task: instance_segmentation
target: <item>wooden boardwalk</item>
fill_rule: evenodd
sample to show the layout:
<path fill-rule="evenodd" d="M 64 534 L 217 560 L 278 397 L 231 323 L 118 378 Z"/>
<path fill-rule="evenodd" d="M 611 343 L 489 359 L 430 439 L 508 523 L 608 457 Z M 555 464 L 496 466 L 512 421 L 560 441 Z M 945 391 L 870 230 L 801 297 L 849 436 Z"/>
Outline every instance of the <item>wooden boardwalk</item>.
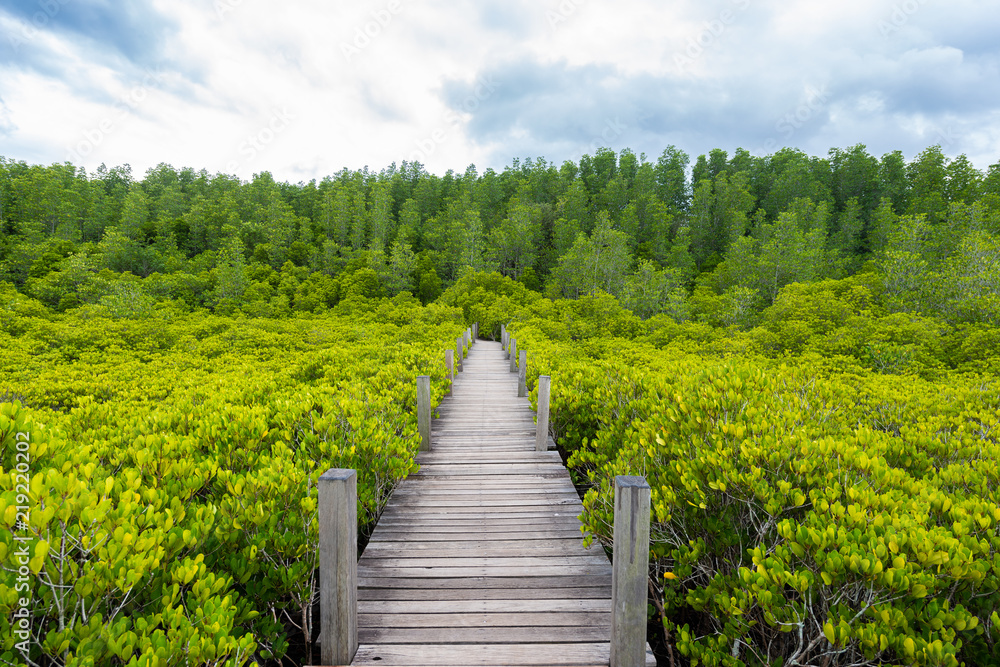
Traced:
<path fill-rule="evenodd" d="M 433 451 L 417 456 L 422 469 L 400 484 L 385 510 L 358 564 L 358 651 L 352 665 L 581 665 L 608 665 L 611 616 L 611 566 L 600 546 L 584 550 L 579 520 L 582 504 L 557 452 L 535 452 L 535 426 L 528 400 L 516 397 L 517 380 L 498 342 L 476 341 L 451 394 L 441 404 L 433 424 Z M 647 665 L 656 664 L 647 650 Z"/>

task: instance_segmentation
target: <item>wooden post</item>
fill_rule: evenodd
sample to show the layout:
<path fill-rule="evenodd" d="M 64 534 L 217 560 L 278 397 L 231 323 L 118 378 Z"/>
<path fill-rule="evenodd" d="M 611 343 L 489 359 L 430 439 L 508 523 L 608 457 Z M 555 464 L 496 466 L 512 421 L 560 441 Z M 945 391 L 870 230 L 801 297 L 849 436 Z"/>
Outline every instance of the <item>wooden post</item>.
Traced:
<path fill-rule="evenodd" d="M 509 369 L 511 373 L 516 372 L 517 350 L 517 346 L 516 339 L 511 339 L 510 360 L 510 367 Z"/>
<path fill-rule="evenodd" d="M 421 440 L 420 451 L 432 451 L 431 437 L 430 376 L 423 375 L 417 377 L 417 397 L 418 427 Z"/>
<path fill-rule="evenodd" d="M 526 390 L 526 351 L 521 349 L 520 353 L 518 373 L 518 397 L 524 397 L 527 395 Z"/>
<path fill-rule="evenodd" d="M 477 322 L 473 324 L 472 333 L 473 331 L 473 340 L 478 339 L 478 322 Z"/>
<path fill-rule="evenodd" d="M 507 348 L 506 347 L 506 339 L 507 335 L 505 326 L 501 324 L 500 335 L 500 341 L 503 349 Z"/>
<path fill-rule="evenodd" d="M 450 382 L 452 386 L 454 385 L 455 375 L 454 350 L 449 349 L 445 351 L 445 359 L 450 378 Z"/>
<path fill-rule="evenodd" d="M 537 408 L 536 445 L 536 451 L 547 451 L 548 445 L 548 426 L 549 410 L 550 388 L 550 376 L 539 376 L 537 385 L 538 389 Z"/>
<path fill-rule="evenodd" d="M 321 658 L 324 665 L 345 665 L 351 663 L 358 648 L 357 609 L 357 475 L 354 469 L 330 469 L 319 478 L 318 488 L 319 538 L 319 576 L 321 612 L 320 629 Z"/>
<path fill-rule="evenodd" d="M 610 653 L 610 667 L 630 667 L 643 665 L 645 660 L 650 512 L 650 489 L 644 477 L 632 476 L 616 476 L 615 481 L 614 540 L 612 586 L 612 631 Z"/>
<path fill-rule="evenodd" d="M 462 338 L 458 337 L 456 340 L 456 367 L 458 372 L 464 370 L 463 357 L 463 349 Z"/>

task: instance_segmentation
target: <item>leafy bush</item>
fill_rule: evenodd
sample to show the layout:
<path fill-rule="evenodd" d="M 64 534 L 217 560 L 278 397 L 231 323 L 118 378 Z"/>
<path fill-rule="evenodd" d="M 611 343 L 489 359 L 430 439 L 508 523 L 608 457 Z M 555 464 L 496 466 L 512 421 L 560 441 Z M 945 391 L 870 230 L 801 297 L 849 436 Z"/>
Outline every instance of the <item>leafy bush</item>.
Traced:
<path fill-rule="evenodd" d="M 357 304 L 348 319 L 331 315 L 279 321 L 175 313 L 168 321 L 151 314 L 142 319 L 81 318 L 70 314 L 42 318 L 19 296 L 5 318 L 0 358 L 0 499 L 0 562 L 5 563 L 0 591 L 0 662 L 21 664 L 10 616 L 27 595 L 30 617 L 29 656 L 33 663 L 113 665 L 142 664 L 239 665 L 285 658 L 307 663 L 317 632 L 311 610 L 317 599 L 317 478 L 330 467 L 357 468 L 361 529 L 374 523 L 396 482 L 415 469 L 414 455 L 419 445 L 415 417 L 415 375 L 430 374 L 437 401 L 447 389 L 443 352 L 463 329 L 458 310 L 438 306 L 423 308 L 411 298 Z M 14 535 L 30 537 L 30 592 L 15 591 Z M 17 433 L 30 434 L 30 473 L 21 478 L 14 457 Z M 30 500 L 30 524 L 22 530 L 17 522 L 24 495 Z"/>

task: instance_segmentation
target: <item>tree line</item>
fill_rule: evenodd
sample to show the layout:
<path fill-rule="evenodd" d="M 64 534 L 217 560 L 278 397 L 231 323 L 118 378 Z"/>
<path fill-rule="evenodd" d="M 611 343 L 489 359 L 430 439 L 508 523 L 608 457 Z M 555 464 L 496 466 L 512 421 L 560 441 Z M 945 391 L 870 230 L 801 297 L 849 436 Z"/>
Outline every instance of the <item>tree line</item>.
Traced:
<path fill-rule="evenodd" d="M 127 165 L 88 172 L 69 163 L 40 166 L 0 157 L 0 278 L 52 309 L 97 308 L 129 317 L 169 305 L 269 316 L 326 309 L 351 296 L 382 297 L 408 292 L 428 303 L 467 271 L 496 271 L 548 296 L 576 297 L 601 291 L 611 293 L 642 318 L 666 312 L 676 319 L 700 318 L 719 324 L 745 324 L 773 302 L 782 285 L 873 272 L 885 277 L 885 288 L 898 309 L 931 310 L 952 318 L 993 321 L 999 311 L 1000 162 L 981 172 L 964 155 L 948 158 L 938 144 L 907 161 L 899 150 L 875 158 L 860 144 L 816 157 L 788 147 L 766 156 L 715 149 L 695 159 L 671 145 L 654 161 L 627 149 L 617 153 L 607 147 L 558 166 L 543 159 L 513 160 L 507 168 L 431 174 L 419 163 L 394 164 L 380 171 L 344 169 L 317 182 L 279 183 L 266 171 L 245 182 L 233 176 L 159 164 L 138 180 Z"/>

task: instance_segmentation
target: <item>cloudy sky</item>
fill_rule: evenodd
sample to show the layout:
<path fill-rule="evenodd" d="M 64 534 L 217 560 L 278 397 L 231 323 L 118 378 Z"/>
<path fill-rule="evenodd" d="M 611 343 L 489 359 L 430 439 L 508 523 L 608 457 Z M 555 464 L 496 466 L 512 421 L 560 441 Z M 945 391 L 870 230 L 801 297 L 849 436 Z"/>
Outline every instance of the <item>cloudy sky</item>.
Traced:
<path fill-rule="evenodd" d="M 363 0 L 357 1 L 297 0 L 4 0 L 0 7 L 0 155 L 33 163 L 72 162 L 88 169 L 130 163 L 136 176 L 160 162 L 249 177 L 264 170 L 292 183 L 322 177 L 345 167 L 380 170 L 394 162 L 420 160 L 431 172 L 462 171 L 470 164 L 501 170 L 515 158 L 543 157 L 557 165 L 603 146 L 646 153 L 653 161 L 670 143 L 695 156 L 715 148 L 765 154 L 790 145 L 814 155 L 863 142 L 876 156 L 899 148 L 909 159 L 929 145 L 941 144 L 948 155 L 966 154 L 982 170 L 1000 160 L 1000 0 L 603 0 Z"/>

